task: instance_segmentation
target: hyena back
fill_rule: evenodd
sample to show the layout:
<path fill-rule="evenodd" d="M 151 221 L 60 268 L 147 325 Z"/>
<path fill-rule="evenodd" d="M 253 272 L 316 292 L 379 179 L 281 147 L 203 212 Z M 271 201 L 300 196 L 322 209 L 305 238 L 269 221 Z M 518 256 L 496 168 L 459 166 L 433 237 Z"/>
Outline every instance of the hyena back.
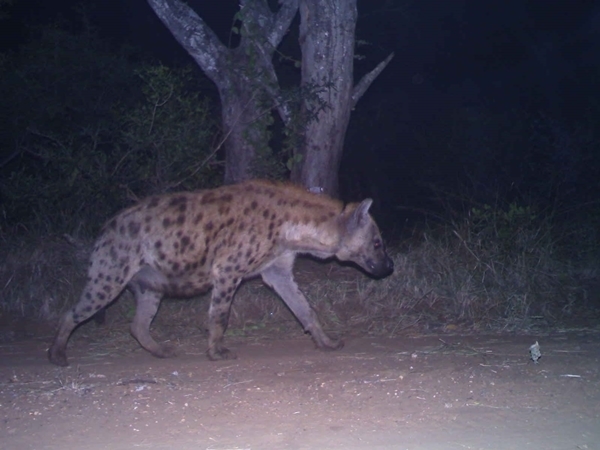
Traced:
<path fill-rule="evenodd" d="M 330 339 L 324 332 L 315 313 L 293 279 L 292 268 L 297 254 L 310 254 L 320 258 L 335 257 L 343 261 L 352 261 L 376 277 L 388 276 L 393 270 L 393 263 L 386 253 L 379 230 L 368 212 L 372 202 L 369 198 L 358 204 L 344 204 L 327 196 L 313 194 L 293 185 L 256 180 L 209 190 L 150 197 L 120 213 L 106 224 L 95 244 L 90 260 L 87 283 L 77 304 L 62 317 L 55 339 L 48 352 L 50 362 L 62 366 L 68 365 L 66 354 L 67 341 L 74 328 L 110 303 L 127 287 L 133 292 L 136 302 L 136 312 L 131 325 L 131 332 L 141 346 L 157 357 L 168 357 L 174 353 L 170 346 L 158 344 L 151 336 L 149 329 L 163 296 L 187 297 L 196 295 L 213 288 L 209 311 L 209 334 L 207 355 L 212 360 L 236 357 L 223 345 L 223 336 L 228 324 L 230 309 L 234 294 L 242 280 L 258 275 L 277 292 L 313 339 L 317 347 L 324 349 L 337 349 L 343 347 L 343 341 Z"/>

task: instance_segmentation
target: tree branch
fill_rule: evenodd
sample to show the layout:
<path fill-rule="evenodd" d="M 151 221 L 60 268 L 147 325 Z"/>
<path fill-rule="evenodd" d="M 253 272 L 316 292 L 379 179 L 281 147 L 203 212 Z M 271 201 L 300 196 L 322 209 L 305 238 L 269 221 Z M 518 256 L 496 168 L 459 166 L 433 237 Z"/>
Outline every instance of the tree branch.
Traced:
<path fill-rule="evenodd" d="M 352 94 L 352 107 L 354 107 L 375 79 L 385 68 L 394 56 L 393 51 L 385 60 L 380 63 L 370 72 L 365 75 L 354 88 Z"/>
<path fill-rule="evenodd" d="M 194 59 L 207 76 L 218 86 L 222 85 L 223 76 L 229 72 L 220 70 L 229 50 L 222 44 L 214 33 L 198 15 L 186 4 L 178 0 L 146 0 L 159 18 L 180 44 Z"/>
<path fill-rule="evenodd" d="M 267 2 L 252 0 L 244 0 L 240 2 L 242 8 L 247 8 L 246 13 L 250 20 L 245 21 L 246 24 L 251 23 L 261 29 L 260 35 L 253 35 L 248 43 L 248 37 L 244 37 L 245 41 L 241 45 L 252 45 L 261 57 L 263 73 L 266 79 L 262 86 L 272 99 L 273 103 L 284 123 L 288 124 L 291 119 L 291 111 L 286 102 L 282 99 L 278 81 L 272 61 L 274 52 L 287 32 L 297 12 L 298 6 L 298 0 L 280 0 L 281 7 L 277 13 L 273 13 L 269 8 Z"/>

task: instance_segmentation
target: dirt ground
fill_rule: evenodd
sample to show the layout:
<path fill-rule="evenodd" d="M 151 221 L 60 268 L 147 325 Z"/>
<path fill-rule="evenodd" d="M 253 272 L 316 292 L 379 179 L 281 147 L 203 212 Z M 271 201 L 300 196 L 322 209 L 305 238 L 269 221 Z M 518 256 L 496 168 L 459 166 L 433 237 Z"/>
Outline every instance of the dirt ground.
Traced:
<path fill-rule="evenodd" d="M 107 332 L 89 323 L 76 333 L 69 344 L 70 368 L 56 368 L 47 362 L 45 352 L 51 337 L 48 331 L 0 345 L 0 449 L 374 449 L 600 449 L 600 332 L 591 329 L 532 336 L 496 335 L 458 336 L 445 335 L 393 338 L 348 338 L 344 349 L 337 352 L 317 352 L 308 337 L 281 339 L 229 337 L 228 342 L 240 357 L 235 361 L 211 362 L 204 357 L 205 337 L 200 333 L 180 337 L 180 356 L 164 361 L 152 357 L 127 335 L 117 343 L 106 338 Z M 542 357 L 536 365 L 529 358 L 529 345 L 540 342 Z"/>

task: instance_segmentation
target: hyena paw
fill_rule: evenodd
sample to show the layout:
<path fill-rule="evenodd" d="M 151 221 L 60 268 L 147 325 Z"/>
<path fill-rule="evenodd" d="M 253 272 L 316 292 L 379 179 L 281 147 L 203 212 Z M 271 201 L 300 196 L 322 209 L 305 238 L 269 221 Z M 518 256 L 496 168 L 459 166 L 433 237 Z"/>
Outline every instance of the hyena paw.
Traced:
<path fill-rule="evenodd" d="M 224 347 L 218 348 L 209 348 L 207 351 L 207 355 L 208 359 L 212 361 L 223 360 L 229 360 L 238 358 L 235 353 Z"/>
<path fill-rule="evenodd" d="M 66 351 L 63 349 L 57 349 L 51 346 L 48 350 L 48 355 L 49 361 L 53 364 L 60 366 L 65 367 L 69 365 L 67 360 Z"/>
<path fill-rule="evenodd" d="M 316 339 L 315 344 L 318 349 L 326 351 L 333 351 L 342 349 L 344 346 L 344 341 L 341 339 L 334 340 L 332 339 L 326 339 L 328 340 L 323 340 L 319 343 Z"/>
<path fill-rule="evenodd" d="M 169 358 L 173 357 L 177 355 L 177 351 L 176 346 L 175 346 L 171 344 L 162 344 L 158 346 L 157 347 L 157 348 L 152 350 L 151 352 L 155 357 L 162 358 Z"/>

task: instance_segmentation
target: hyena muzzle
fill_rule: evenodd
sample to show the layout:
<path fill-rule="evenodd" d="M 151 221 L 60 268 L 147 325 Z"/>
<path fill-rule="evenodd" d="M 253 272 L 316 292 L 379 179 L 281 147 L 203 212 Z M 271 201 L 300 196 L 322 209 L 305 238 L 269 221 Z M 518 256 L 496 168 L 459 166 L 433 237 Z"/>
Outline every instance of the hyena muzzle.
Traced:
<path fill-rule="evenodd" d="M 368 211 L 372 201 L 367 199 L 360 203 L 343 204 L 324 195 L 313 194 L 293 185 L 255 180 L 210 190 L 150 197 L 120 213 L 106 224 L 96 242 L 91 255 L 87 282 L 78 303 L 62 317 L 56 336 L 48 352 L 49 361 L 60 366 L 68 365 L 66 353 L 67 342 L 74 328 L 108 305 L 127 287 L 133 294 L 136 302 L 136 312 L 129 330 L 141 346 L 157 357 L 169 357 L 175 350 L 167 345 L 157 343 L 150 335 L 150 325 L 164 296 L 181 297 L 195 296 L 212 288 L 208 324 L 208 356 L 211 361 L 236 357 L 223 345 L 223 336 L 228 324 L 230 309 L 236 289 L 243 280 L 258 275 L 278 293 L 320 349 L 340 349 L 344 342 L 329 338 L 324 332 L 315 313 L 293 279 L 292 270 L 296 254 L 309 254 L 321 258 L 335 257 L 342 261 L 352 261 L 375 277 L 385 277 L 393 271 L 393 263 L 387 254 L 378 228 Z"/>

